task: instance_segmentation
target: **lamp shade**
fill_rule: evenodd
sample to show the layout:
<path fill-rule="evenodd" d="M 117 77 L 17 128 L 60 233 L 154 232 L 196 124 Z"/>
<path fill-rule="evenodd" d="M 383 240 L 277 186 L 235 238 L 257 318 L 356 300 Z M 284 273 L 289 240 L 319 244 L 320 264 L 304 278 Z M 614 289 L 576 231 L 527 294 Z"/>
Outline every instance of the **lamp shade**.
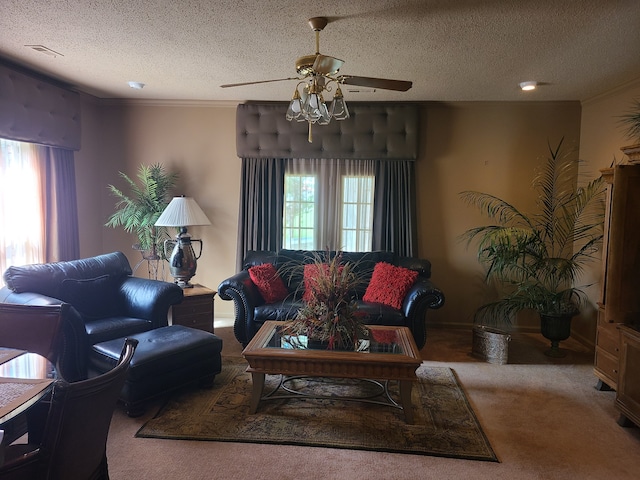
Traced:
<path fill-rule="evenodd" d="M 201 225 L 210 225 L 211 223 L 205 214 L 193 198 L 181 196 L 182 197 L 174 197 L 155 223 L 156 226 L 177 227 L 181 227 Z"/>

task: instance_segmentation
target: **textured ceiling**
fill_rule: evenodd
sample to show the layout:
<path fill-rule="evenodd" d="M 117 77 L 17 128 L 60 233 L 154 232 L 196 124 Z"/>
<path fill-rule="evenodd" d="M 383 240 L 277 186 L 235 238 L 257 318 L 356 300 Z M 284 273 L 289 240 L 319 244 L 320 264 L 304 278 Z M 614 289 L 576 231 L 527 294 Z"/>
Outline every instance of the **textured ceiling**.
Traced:
<path fill-rule="evenodd" d="M 354 93 L 355 87 L 344 88 L 346 100 L 467 101 L 539 100 L 584 100 L 640 79 L 640 0 L 326 0 L 319 2 L 292 0 L 77 0 L 2 0 L 0 19 L 0 57 L 45 73 L 100 98 L 129 98 L 175 100 L 289 100 L 296 82 L 290 81 L 223 89 L 220 84 L 293 77 L 295 58 L 315 53 L 315 38 L 306 20 L 317 15 L 328 17 L 330 22 L 320 36 L 320 52 L 345 60 L 343 74 L 411 80 L 414 88 L 404 93 L 368 89 Z M 536 91 L 524 94 L 517 88 L 519 81 L 534 80 L 543 83 Z M 62 55 L 51 56 L 35 51 L 25 45 L 42 45 Z M 141 91 L 129 88 L 128 80 L 147 84 Z"/>

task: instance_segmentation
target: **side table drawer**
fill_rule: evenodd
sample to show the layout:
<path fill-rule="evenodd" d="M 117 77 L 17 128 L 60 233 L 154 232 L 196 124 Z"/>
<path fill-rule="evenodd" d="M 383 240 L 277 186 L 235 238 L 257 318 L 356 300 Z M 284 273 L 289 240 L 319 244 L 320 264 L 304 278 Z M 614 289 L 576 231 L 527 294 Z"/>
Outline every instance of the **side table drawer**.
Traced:
<path fill-rule="evenodd" d="M 184 297 L 182 303 L 172 306 L 171 313 L 171 323 L 188 327 L 195 328 L 212 333 L 214 332 L 214 300 L 216 292 L 200 285 L 196 285 L 192 288 L 188 289 L 184 289 Z"/>
<path fill-rule="evenodd" d="M 206 315 L 213 316 L 213 299 L 203 299 L 205 300 L 197 299 L 190 299 L 189 301 L 173 306 L 174 312 L 175 314 L 180 316 L 201 315 Z"/>

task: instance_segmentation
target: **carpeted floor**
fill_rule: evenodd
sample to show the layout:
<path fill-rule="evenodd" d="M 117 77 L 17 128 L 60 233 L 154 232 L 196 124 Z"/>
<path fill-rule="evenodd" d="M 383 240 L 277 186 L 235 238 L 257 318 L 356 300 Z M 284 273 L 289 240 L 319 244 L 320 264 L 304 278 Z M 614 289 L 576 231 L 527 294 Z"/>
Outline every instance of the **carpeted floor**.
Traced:
<path fill-rule="evenodd" d="M 449 368 L 422 365 L 417 371 L 419 380 L 413 388 L 414 425 L 406 425 L 402 410 L 388 406 L 328 399 L 318 400 L 295 399 L 262 401 L 255 416 L 248 413 L 251 379 L 243 359 L 228 357 L 223 360 L 223 372 L 216 377 L 214 388 L 207 390 L 188 390 L 174 395 L 163 408 L 138 431 L 137 437 L 191 440 L 202 440 L 312 446 L 418 454 L 475 460 L 498 461 L 453 371 Z M 339 394 L 354 393 L 356 389 L 371 388 L 365 384 L 331 379 L 332 385 L 319 386 L 317 380 L 305 385 L 298 384 L 296 388 L 323 388 Z M 268 375 L 264 392 L 274 389 L 278 383 L 278 377 Z"/>

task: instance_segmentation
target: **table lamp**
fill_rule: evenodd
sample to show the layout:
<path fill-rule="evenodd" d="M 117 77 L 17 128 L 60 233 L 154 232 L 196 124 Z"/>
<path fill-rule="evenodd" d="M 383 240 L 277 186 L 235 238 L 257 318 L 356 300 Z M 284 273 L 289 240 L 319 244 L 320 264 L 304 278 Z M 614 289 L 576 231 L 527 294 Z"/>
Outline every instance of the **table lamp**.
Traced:
<path fill-rule="evenodd" d="M 194 286 L 188 282 L 196 274 L 197 262 L 202 252 L 202 241 L 193 239 L 187 232 L 187 226 L 208 225 L 212 224 L 194 199 L 190 197 L 181 196 L 173 198 L 155 223 L 156 226 L 173 227 L 179 227 L 180 230 L 175 240 L 166 240 L 164 244 L 165 255 L 168 259 L 170 272 L 175 279 L 175 283 L 184 288 L 190 288 Z M 194 251 L 192 243 L 200 242 L 200 250 L 197 256 Z M 168 245 L 172 248 L 171 256 L 167 254 Z"/>

